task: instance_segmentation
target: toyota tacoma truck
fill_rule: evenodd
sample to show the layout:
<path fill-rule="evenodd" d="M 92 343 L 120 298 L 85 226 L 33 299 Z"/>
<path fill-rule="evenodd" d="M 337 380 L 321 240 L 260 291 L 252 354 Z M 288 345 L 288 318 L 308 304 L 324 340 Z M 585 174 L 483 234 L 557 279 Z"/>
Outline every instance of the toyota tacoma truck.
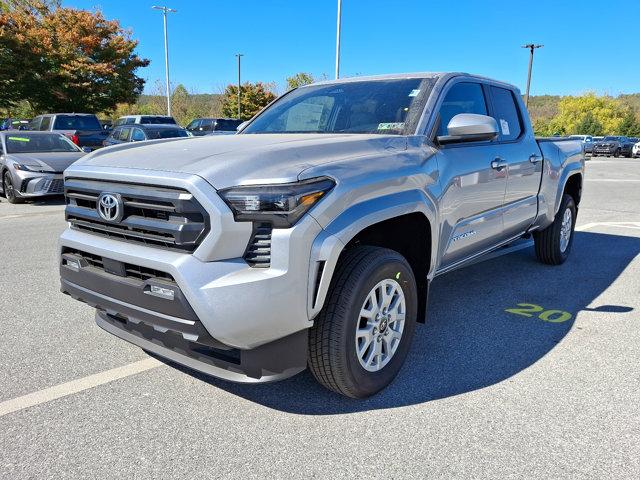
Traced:
<path fill-rule="evenodd" d="M 425 321 L 429 286 L 434 277 L 461 267 L 502 246 L 532 235 L 538 260 L 554 266 L 565 262 L 571 250 L 584 173 L 584 154 L 580 141 L 564 139 L 536 139 L 518 89 L 505 83 L 462 73 L 428 73 L 353 78 L 298 87 L 277 99 L 232 136 L 206 137 L 117 145 L 89 154 L 65 171 L 66 219 L 69 225 L 60 238 L 61 291 L 96 308 L 97 325 L 159 357 L 223 379 L 241 382 L 263 382 L 287 378 L 309 367 L 316 379 L 330 390 L 361 399 L 376 393 L 392 382 L 406 358 L 417 324 Z"/>

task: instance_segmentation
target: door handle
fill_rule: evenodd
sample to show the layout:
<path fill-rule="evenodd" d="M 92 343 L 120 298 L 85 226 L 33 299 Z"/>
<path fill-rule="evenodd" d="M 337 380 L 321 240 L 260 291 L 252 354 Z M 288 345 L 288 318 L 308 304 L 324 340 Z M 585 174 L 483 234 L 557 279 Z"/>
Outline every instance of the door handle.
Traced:
<path fill-rule="evenodd" d="M 543 157 L 536 154 L 532 154 L 531 156 L 530 154 L 529 161 L 534 164 L 535 164 L 543 160 Z"/>
<path fill-rule="evenodd" d="M 498 157 L 491 162 L 491 168 L 495 170 L 499 171 L 507 167 L 508 164 L 502 159 Z"/>

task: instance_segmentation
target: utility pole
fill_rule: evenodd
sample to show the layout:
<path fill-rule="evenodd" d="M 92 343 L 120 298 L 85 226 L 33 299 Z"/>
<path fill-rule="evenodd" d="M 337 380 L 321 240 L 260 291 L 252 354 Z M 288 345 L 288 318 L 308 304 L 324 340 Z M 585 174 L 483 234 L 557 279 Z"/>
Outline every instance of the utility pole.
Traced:
<path fill-rule="evenodd" d="M 238 119 L 241 119 L 241 57 L 244 55 L 239 53 L 237 54 L 236 55 L 237 59 L 238 71 L 238 77 L 237 90 L 238 90 L 237 94 L 238 98 Z"/>
<path fill-rule="evenodd" d="M 168 41 L 167 18 L 167 13 L 174 13 L 178 11 L 164 6 L 153 6 L 152 9 L 159 10 L 163 12 L 164 34 L 165 58 L 165 67 L 166 71 L 165 74 L 166 86 L 167 108 L 167 115 L 171 117 L 171 104 L 170 91 L 169 68 Z"/>
<path fill-rule="evenodd" d="M 340 48 L 341 26 L 341 8 L 342 0 L 338 0 L 337 13 L 337 21 L 336 44 L 336 48 L 335 71 L 335 79 L 339 79 L 340 61 Z"/>
<path fill-rule="evenodd" d="M 525 104 L 528 109 L 528 105 L 530 90 L 531 77 L 533 61 L 534 54 L 534 50 L 538 48 L 542 48 L 544 45 L 529 44 L 521 46 L 530 50 L 530 55 L 528 71 L 528 75 L 526 91 Z"/>

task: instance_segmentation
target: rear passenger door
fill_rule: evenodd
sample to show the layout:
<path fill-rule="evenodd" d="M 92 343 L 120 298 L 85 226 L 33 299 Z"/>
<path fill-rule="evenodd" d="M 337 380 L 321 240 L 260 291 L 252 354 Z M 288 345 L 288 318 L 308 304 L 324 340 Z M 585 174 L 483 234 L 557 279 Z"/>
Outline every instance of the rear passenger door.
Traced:
<path fill-rule="evenodd" d="M 536 218 L 538 209 L 538 194 L 542 171 L 542 159 L 540 151 L 531 129 L 525 124 L 524 109 L 518 96 L 513 90 L 493 85 L 489 85 L 491 101 L 491 114 L 498 124 L 499 134 L 497 141 L 498 155 L 507 165 L 507 184 L 504 205 L 504 228 L 506 236 L 514 236 L 524 232 L 529 228 Z"/>
<path fill-rule="evenodd" d="M 494 163 L 498 153 L 497 145 L 491 141 L 471 142 L 442 145 L 438 147 L 437 159 L 440 172 L 441 197 L 440 208 L 442 218 L 439 248 L 441 270 L 451 267 L 503 241 L 503 225 L 502 210 L 505 194 L 507 173 L 505 168 Z M 465 80 L 454 84 L 445 91 L 443 99 L 437 108 L 438 118 L 434 137 L 448 134 L 447 124 L 456 114 L 467 113 L 489 115 L 488 93 L 486 85 L 472 80 Z"/>

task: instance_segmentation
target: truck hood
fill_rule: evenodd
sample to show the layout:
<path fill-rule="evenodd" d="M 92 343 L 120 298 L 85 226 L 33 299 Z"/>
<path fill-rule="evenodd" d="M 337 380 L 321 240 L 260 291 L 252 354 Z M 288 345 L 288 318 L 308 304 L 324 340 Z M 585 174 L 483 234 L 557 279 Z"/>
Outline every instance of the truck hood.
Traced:
<path fill-rule="evenodd" d="M 17 163 L 30 166 L 36 166 L 48 171 L 57 172 L 61 172 L 63 171 L 86 154 L 83 152 L 53 152 L 49 153 L 21 153 L 17 154 L 13 153 L 8 155 L 8 159 L 12 160 Z"/>
<path fill-rule="evenodd" d="M 296 181 L 303 170 L 325 163 L 370 155 L 388 150 L 406 150 L 406 138 L 393 135 L 357 134 L 241 134 L 213 136 L 124 144 L 106 148 L 88 155 L 76 164 L 81 166 L 142 169 L 175 172 L 198 175 L 218 189 L 239 185 L 266 183 L 283 183 Z"/>

